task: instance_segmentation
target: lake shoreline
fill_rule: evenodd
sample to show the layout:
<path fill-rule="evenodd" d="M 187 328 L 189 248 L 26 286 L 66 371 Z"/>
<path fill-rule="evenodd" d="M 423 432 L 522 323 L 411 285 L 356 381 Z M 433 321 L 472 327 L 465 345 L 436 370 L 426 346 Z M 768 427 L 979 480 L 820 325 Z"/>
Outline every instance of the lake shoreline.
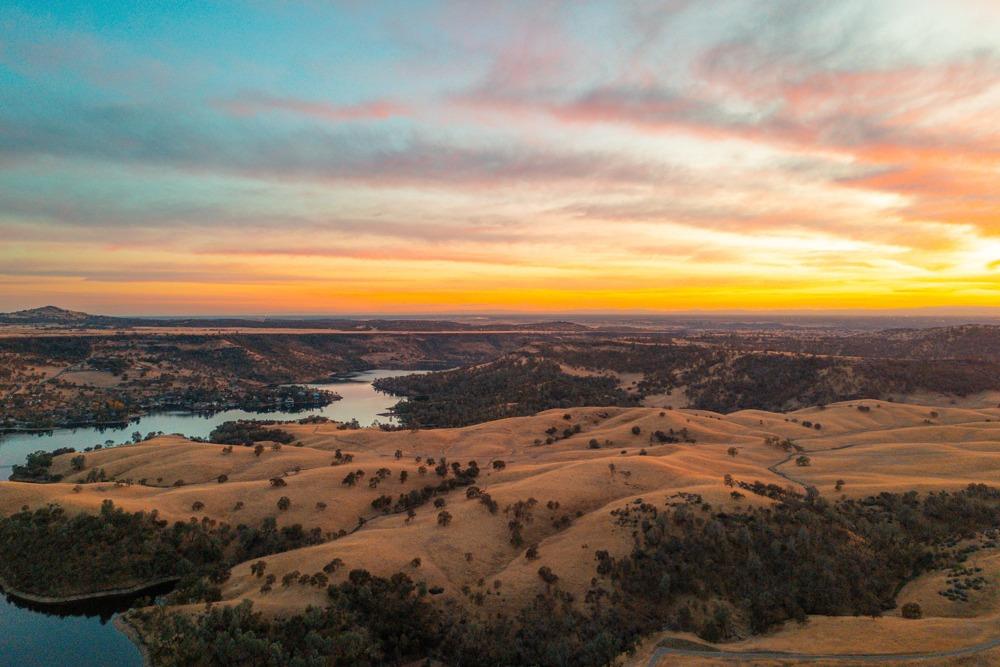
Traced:
<path fill-rule="evenodd" d="M 114 627 L 130 641 L 139 651 L 141 656 L 143 667 L 151 667 L 152 663 L 151 654 L 149 648 L 143 638 L 140 629 L 128 619 L 125 614 L 117 614 L 114 618 L 113 623 Z"/>
<path fill-rule="evenodd" d="M 91 593 L 63 596 L 45 596 L 21 591 L 11 586 L 0 576 L 0 588 L 7 595 L 13 598 L 42 605 L 60 605 L 134 595 L 143 591 L 179 581 L 182 577 L 176 576 L 162 578 L 128 587 L 104 590 Z"/>
<path fill-rule="evenodd" d="M 193 410 L 180 407 L 165 406 L 161 409 L 133 413 L 126 420 L 106 421 L 80 421 L 63 423 L 48 427 L 14 426 L 0 427 L 0 436 L 23 434 L 42 434 L 51 433 L 58 430 L 70 430 L 91 428 L 100 429 L 124 430 L 131 424 L 138 422 L 147 417 L 168 414 L 173 414 L 185 416 L 201 416 L 210 417 L 220 413 L 232 410 L 240 410 L 245 412 L 265 414 L 273 410 L 267 409 L 255 409 L 236 405 L 216 410 Z M 296 405 L 290 410 L 283 408 L 283 410 L 305 412 L 324 408 L 337 401 L 343 400 L 343 397 L 332 391 L 328 402 L 303 405 Z"/>
<path fill-rule="evenodd" d="M 21 429 L 0 434 L 0 475 L 6 477 L 12 464 L 23 462 L 26 455 L 38 450 L 49 451 L 72 446 L 79 452 L 82 446 L 131 436 L 132 431 L 180 433 L 189 438 L 206 438 L 218 423 L 243 419 L 274 419 L 278 421 L 294 421 L 303 417 L 318 416 L 345 423 L 355 419 L 363 426 L 378 422 L 395 423 L 392 407 L 399 399 L 375 390 L 371 385 L 376 378 L 423 372 L 429 369 L 376 368 L 317 378 L 320 389 L 336 393 L 339 398 L 323 408 L 293 413 L 280 409 L 258 413 L 236 410 L 213 411 L 209 417 L 200 411 L 172 411 L 156 410 L 127 425 L 115 423 L 119 429 L 100 432 L 94 427 L 69 428 Z M 0 582 L 7 594 L 0 597 L 1 625 L 8 622 L 18 644 L 12 648 L 16 655 L 31 656 L 50 649 L 66 657 L 67 664 L 73 664 L 71 655 L 98 656 L 104 647 L 114 647 L 114 664 L 134 666 L 151 664 L 150 648 L 143 640 L 143 624 L 126 610 L 139 597 L 146 595 L 145 587 L 161 583 L 157 581 L 76 596 L 45 596 L 19 591 Z M 90 657 L 82 661 L 90 667 L 105 664 Z"/>

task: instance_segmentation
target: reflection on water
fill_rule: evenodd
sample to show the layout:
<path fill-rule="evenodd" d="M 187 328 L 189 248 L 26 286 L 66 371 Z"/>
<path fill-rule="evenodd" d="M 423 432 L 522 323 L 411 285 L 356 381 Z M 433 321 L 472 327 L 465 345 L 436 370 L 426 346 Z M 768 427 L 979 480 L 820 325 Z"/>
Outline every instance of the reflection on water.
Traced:
<path fill-rule="evenodd" d="M 157 598 L 170 592 L 175 585 L 171 583 L 165 583 L 145 589 L 139 592 L 116 596 L 112 596 L 95 599 L 52 604 L 44 604 L 7 594 L 3 595 L 5 603 L 18 609 L 60 618 L 81 617 L 98 620 L 102 625 L 108 623 L 114 615 L 126 611 L 138 600 L 145 598 Z M 0 612 L 1 620 L 4 612 Z"/>
<path fill-rule="evenodd" d="M 40 666 L 65 665 L 92 667 L 107 665 L 142 665 L 141 656 L 137 648 L 109 622 L 114 615 L 125 610 L 138 598 L 167 592 L 169 584 L 164 590 L 155 589 L 134 595 L 84 602 L 55 605 L 42 605 L 14 598 L 0 592 L 0 664 Z M 150 432 L 178 433 L 191 437 L 207 437 L 214 427 L 226 421 L 237 419 L 297 419 L 310 415 L 321 415 L 337 421 L 356 419 L 364 426 L 377 421 L 392 423 L 393 419 L 385 414 L 399 399 L 376 391 L 371 384 L 374 379 L 424 371 L 374 370 L 311 386 L 332 390 L 341 395 L 342 399 L 322 408 L 293 412 L 279 411 L 256 413 L 239 410 L 231 410 L 208 416 L 183 413 L 162 413 L 148 415 L 124 427 L 61 429 L 42 434 L 11 434 L 0 436 L 0 478 L 5 479 L 12 464 L 23 462 L 28 453 L 39 450 L 51 451 L 63 447 L 74 447 L 78 450 L 108 441 L 119 443 L 129 440 L 133 432 L 138 431 L 144 435 Z"/>
<path fill-rule="evenodd" d="M 144 435 L 151 432 L 179 433 L 189 437 L 207 437 L 214 427 L 226 421 L 241 419 L 267 419 L 290 420 L 312 415 L 321 415 L 337 421 L 358 420 L 364 427 L 376 421 L 392 424 L 393 418 L 385 413 L 400 399 L 374 390 L 372 383 L 375 379 L 425 371 L 372 370 L 337 379 L 327 383 L 308 385 L 334 391 L 342 396 L 342 400 L 336 401 L 325 407 L 291 412 L 286 411 L 252 412 L 241 410 L 229 410 L 209 415 L 174 412 L 158 413 L 147 415 L 125 426 L 115 427 L 60 429 L 40 434 L 30 433 L 14 433 L 0 436 L 0 478 L 7 478 L 11 465 L 23 463 L 29 453 L 39 450 L 51 451 L 63 447 L 74 447 L 78 450 L 108 441 L 119 443 L 129 440 L 132 433 L 137 431 Z"/>
<path fill-rule="evenodd" d="M 0 664 L 29 666 L 71 665 L 85 667 L 112 665 L 137 666 L 142 664 L 141 654 L 136 646 L 109 622 L 114 614 L 127 609 L 136 597 L 107 599 L 98 602 L 67 605 L 38 605 L 3 594 L 0 598 Z"/>

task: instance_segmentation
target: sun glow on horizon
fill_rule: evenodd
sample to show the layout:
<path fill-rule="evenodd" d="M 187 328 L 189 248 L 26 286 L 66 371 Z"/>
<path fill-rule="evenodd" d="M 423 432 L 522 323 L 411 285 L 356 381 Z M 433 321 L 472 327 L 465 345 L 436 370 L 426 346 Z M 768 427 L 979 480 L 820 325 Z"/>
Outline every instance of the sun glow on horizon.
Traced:
<path fill-rule="evenodd" d="M 96 312 L 183 314 L 235 313 L 680 311 L 684 310 L 891 309 L 1000 306 L 1000 125 L 1000 37 L 994 27 L 1000 13 L 992 3 L 837 0 L 823 4 L 727 0 L 717 3 L 481 3 L 473 13 L 465 3 L 443 0 L 429 3 L 217 3 L 174 10 L 119 3 L 4 4 L 0 18 L 0 310 L 54 304 Z"/>

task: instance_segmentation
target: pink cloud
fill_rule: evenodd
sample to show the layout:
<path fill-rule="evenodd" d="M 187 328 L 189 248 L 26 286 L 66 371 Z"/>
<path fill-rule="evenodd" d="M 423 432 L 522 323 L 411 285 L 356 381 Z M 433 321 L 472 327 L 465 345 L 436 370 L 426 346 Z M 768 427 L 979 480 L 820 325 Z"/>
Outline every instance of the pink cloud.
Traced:
<path fill-rule="evenodd" d="M 234 115 L 241 116 L 249 116 L 274 112 L 284 112 L 307 116 L 323 120 L 338 122 L 356 120 L 379 120 L 410 114 L 410 108 L 405 105 L 387 100 L 375 100 L 356 104 L 342 105 L 284 97 L 279 97 L 262 94 L 248 94 L 231 99 L 218 101 L 215 105 Z"/>

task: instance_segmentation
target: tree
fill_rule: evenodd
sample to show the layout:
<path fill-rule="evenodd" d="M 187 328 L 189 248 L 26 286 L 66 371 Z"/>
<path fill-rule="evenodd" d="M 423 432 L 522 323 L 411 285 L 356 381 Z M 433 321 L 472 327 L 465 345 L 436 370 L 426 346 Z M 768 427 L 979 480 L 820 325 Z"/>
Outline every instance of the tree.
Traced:
<path fill-rule="evenodd" d="M 335 558 L 332 560 L 323 567 L 323 571 L 328 574 L 334 573 L 343 566 L 343 561 L 339 558 Z"/>
<path fill-rule="evenodd" d="M 631 433 L 636 436 L 640 435 L 641 433 L 641 428 L 637 425 L 636 425 L 631 428 Z"/>
<path fill-rule="evenodd" d="M 728 473 L 724 475 L 724 484 L 728 487 L 733 487 L 735 482 L 733 476 Z"/>
<path fill-rule="evenodd" d="M 398 460 L 402 458 L 403 454 L 402 450 L 400 449 L 396 449 L 394 455 L 395 459 Z"/>
<path fill-rule="evenodd" d="M 258 444 L 254 446 L 254 455 L 259 458 L 264 451 L 264 446 L 260 444 Z"/>
<path fill-rule="evenodd" d="M 494 470 L 502 470 L 506 468 L 506 463 L 502 460 L 496 460 L 492 462 L 492 466 Z"/>
<path fill-rule="evenodd" d="M 342 481 L 342 484 L 347 486 L 352 487 L 356 484 L 357 480 L 357 474 L 354 472 L 349 472 Z"/>
<path fill-rule="evenodd" d="M 85 456 L 81 454 L 73 457 L 70 462 L 71 466 L 74 471 L 80 471 L 84 469 L 85 465 Z"/>
<path fill-rule="evenodd" d="M 405 470 L 401 470 L 399 476 L 399 481 L 401 484 L 405 484 L 408 478 L 408 472 Z"/>
<path fill-rule="evenodd" d="M 805 467 L 811 465 L 811 459 L 807 456 L 803 455 L 796 458 L 796 465 L 801 467 Z"/>
<path fill-rule="evenodd" d="M 277 502 L 278 509 L 284 511 L 289 509 L 291 503 L 290 499 L 286 496 L 282 496 Z"/>
<path fill-rule="evenodd" d="M 842 490 L 843 486 L 845 485 L 845 481 L 842 479 L 837 479 L 835 485 L 835 490 L 839 491 Z"/>
<path fill-rule="evenodd" d="M 910 602 L 903 605 L 901 609 L 901 614 L 903 618 L 910 619 L 920 619 L 922 616 L 922 610 L 920 605 L 915 602 Z"/>
<path fill-rule="evenodd" d="M 281 488 L 287 486 L 287 483 L 283 478 L 279 477 L 274 477 L 269 480 L 272 488 Z"/>
<path fill-rule="evenodd" d="M 546 584 L 551 585 L 558 581 L 559 577 L 553 572 L 549 566 L 543 566 L 539 568 L 538 573 L 539 576 Z"/>
<path fill-rule="evenodd" d="M 200 511 L 204 509 L 205 505 L 202 501 L 195 501 L 192 505 L 192 511 Z"/>
<path fill-rule="evenodd" d="M 727 450 L 727 454 L 731 457 L 735 458 L 736 457 L 738 453 L 738 449 L 735 447 L 729 447 Z"/>
<path fill-rule="evenodd" d="M 438 514 L 437 521 L 440 526 L 448 526 L 452 519 L 452 515 L 447 510 L 443 510 Z"/>

